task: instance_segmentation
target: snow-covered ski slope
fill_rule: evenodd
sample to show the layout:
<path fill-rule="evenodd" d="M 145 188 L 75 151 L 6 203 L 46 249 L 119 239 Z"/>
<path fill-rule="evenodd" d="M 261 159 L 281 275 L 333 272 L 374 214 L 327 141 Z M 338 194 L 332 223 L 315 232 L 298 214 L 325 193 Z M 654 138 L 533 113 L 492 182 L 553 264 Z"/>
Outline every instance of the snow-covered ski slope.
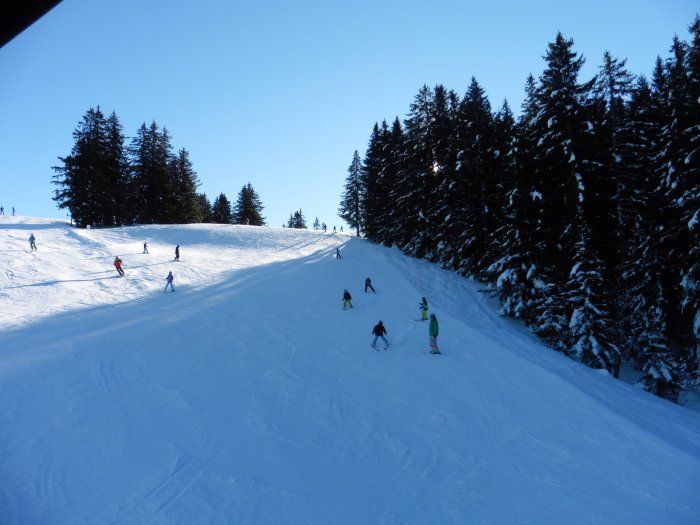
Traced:
<path fill-rule="evenodd" d="M 346 235 L 284 229 L 207 225 L 138 227 L 88 231 L 45 220 L 1 217 L 0 230 L 0 523 L 379 523 L 700 524 L 700 414 L 666 402 L 545 349 L 518 324 L 498 316 L 496 305 L 472 281 Z M 423 354 L 428 347 L 427 323 L 419 322 L 418 301 L 425 294 L 440 322 L 441 357 Z M 372 326 L 383 319 L 393 346 L 380 353 L 370 348 Z M 124 260 L 126 278 L 117 278 L 111 262 L 116 254 Z M 341 310 L 342 289 L 352 292 L 355 309 Z M 176 293 L 162 294 L 168 270 L 174 273 Z M 366 276 L 371 276 L 378 295 L 362 293 Z M 29 252 L 28 233 L 36 234 L 38 252 Z M 181 244 L 181 262 L 172 262 L 175 243 Z M 141 255 L 143 240 L 148 240 L 151 255 Z M 339 245 L 344 259 L 332 257 Z"/>

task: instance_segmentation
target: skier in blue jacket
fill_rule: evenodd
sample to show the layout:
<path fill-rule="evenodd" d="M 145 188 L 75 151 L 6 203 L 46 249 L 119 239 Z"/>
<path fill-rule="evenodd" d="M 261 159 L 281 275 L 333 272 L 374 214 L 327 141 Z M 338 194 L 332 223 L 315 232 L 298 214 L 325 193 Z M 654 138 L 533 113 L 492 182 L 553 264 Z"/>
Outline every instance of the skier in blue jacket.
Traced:
<path fill-rule="evenodd" d="M 164 292 L 164 293 L 168 291 L 168 287 L 170 287 L 172 292 L 174 292 L 173 281 L 174 277 L 171 271 L 169 271 L 168 275 L 166 278 L 166 286 Z"/>

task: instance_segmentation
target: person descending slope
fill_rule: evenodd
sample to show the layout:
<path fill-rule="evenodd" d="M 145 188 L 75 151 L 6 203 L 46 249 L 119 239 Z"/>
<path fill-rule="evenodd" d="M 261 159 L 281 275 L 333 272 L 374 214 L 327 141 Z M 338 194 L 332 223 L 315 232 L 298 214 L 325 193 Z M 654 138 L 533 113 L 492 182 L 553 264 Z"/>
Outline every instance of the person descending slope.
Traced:
<path fill-rule="evenodd" d="M 339 248 L 336 248 L 336 250 L 335 255 L 337 259 L 341 259 L 342 258 L 340 252 Z"/>
<path fill-rule="evenodd" d="M 373 328 L 372 334 L 374 335 L 374 339 L 371 346 L 377 350 L 379 350 L 376 345 L 378 339 L 381 338 L 385 344 L 384 351 L 389 347 L 389 343 L 385 336 L 388 333 L 382 321 L 380 320 L 377 325 Z"/>
<path fill-rule="evenodd" d="M 438 326 L 438 322 L 435 314 L 433 312 L 430 316 L 429 330 L 429 334 L 430 354 L 437 354 L 441 353 L 438 348 L 437 341 L 438 333 L 439 331 Z"/>
<path fill-rule="evenodd" d="M 144 242 L 143 247 L 143 254 L 149 254 L 147 242 Z"/>
<path fill-rule="evenodd" d="M 180 246 L 178 243 L 175 249 L 175 261 L 179 261 L 180 255 Z"/>
<path fill-rule="evenodd" d="M 419 305 L 419 306 L 421 313 L 421 320 L 427 320 L 428 318 L 428 305 L 427 301 L 425 297 L 422 297 L 422 299 Z"/>
<path fill-rule="evenodd" d="M 122 268 L 122 263 L 121 259 L 117 256 L 116 256 L 114 261 L 114 265 L 117 271 L 120 276 L 125 276 L 124 272 Z"/>
<path fill-rule="evenodd" d="M 377 294 L 376 293 L 376 292 L 372 285 L 371 280 L 368 276 L 365 280 L 365 290 L 364 288 L 365 293 L 368 293 L 368 289 L 371 289 L 373 293 Z"/>
<path fill-rule="evenodd" d="M 166 278 L 166 285 L 164 290 L 164 294 L 168 290 L 168 286 L 170 287 L 172 292 L 174 292 L 173 281 L 174 278 L 171 270 L 169 272 Z"/>
<path fill-rule="evenodd" d="M 351 296 L 347 289 L 345 289 L 343 295 L 343 309 L 352 308 L 353 308 L 353 306 L 351 302 Z"/>
<path fill-rule="evenodd" d="M 34 234 L 32 233 L 30 233 L 30 237 L 28 239 L 30 245 L 30 249 L 33 251 L 37 250 L 36 244 L 35 241 L 36 240 Z"/>

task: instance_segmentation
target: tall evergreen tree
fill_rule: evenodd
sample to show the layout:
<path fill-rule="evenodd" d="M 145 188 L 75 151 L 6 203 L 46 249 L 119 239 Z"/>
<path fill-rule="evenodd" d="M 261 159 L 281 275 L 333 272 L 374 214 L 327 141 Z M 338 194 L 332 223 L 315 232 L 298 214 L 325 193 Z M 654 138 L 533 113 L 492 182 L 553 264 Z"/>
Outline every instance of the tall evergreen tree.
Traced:
<path fill-rule="evenodd" d="M 244 224 L 256 226 L 261 226 L 265 225 L 265 221 L 261 214 L 263 209 L 263 206 L 259 196 L 250 183 L 248 183 L 241 188 L 235 205 L 233 211 L 233 220 L 234 224 Z"/>
<path fill-rule="evenodd" d="M 203 223 L 209 223 L 213 222 L 212 207 L 211 203 L 206 195 L 202 193 L 197 195 L 197 204 L 199 212 L 200 221 Z"/>
<path fill-rule="evenodd" d="M 362 216 L 361 204 L 363 200 L 362 163 L 358 151 L 355 150 L 352 161 L 348 169 L 348 173 L 338 213 L 339 217 L 346 221 L 351 227 L 355 229 L 358 237 L 362 228 L 361 220 Z"/>
<path fill-rule="evenodd" d="M 170 173 L 173 184 L 172 209 L 168 218 L 168 222 L 181 223 L 195 223 L 202 222 L 202 217 L 199 198 L 197 191 L 199 184 L 198 178 L 190 160 L 187 150 L 183 148 L 179 150 L 177 157 L 171 159 Z"/>
<path fill-rule="evenodd" d="M 107 120 L 99 107 L 88 110 L 74 132 L 74 145 L 69 156 L 59 159 L 62 165 L 54 167 L 53 183 L 58 186 L 54 198 L 60 208 L 67 208 L 77 225 L 111 226 L 129 221 L 124 198 L 126 192 L 127 176 L 123 151 L 123 137 L 118 119 L 114 112 Z"/>
<path fill-rule="evenodd" d="M 219 224 L 232 224 L 232 211 L 230 202 L 224 193 L 221 193 L 215 200 L 212 207 L 212 218 L 211 222 Z"/>

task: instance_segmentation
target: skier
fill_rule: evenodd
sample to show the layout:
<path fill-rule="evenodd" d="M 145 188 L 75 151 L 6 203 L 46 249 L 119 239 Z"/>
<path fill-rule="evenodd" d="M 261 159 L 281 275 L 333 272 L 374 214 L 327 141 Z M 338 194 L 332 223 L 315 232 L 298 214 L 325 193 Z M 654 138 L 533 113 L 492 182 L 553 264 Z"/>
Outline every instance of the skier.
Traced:
<path fill-rule="evenodd" d="M 376 292 L 371 283 L 371 280 L 368 276 L 365 280 L 365 290 L 364 288 L 365 293 L 368 293 L 368 288 L 372 290 L 372 292 L 376 294 Z"/>
<path fill-rule="evenodd" d="M 336 248 L 336 250 L 335 255 L 337 259 L 341 259 L 342 258 L 340 253 L 339 248 Z"/>
<path fill-rule="evenodd" d="M 377 341 L 380 337 L 385 344 L 384 350 L 388 349 L 389 343 L 385 336 L 387 333 L 386 329 L 383 324 L 383 321 L 379 320 L 377 325 L 373 329 L 372 334 L 374 335 L 374 339 L 371 346 L 377 350 L 380 350 L 376 346 Z"/>
<path fill-rule="evenodd" d="M 323 231 L 326 232 L 327 230 L 327 226 L 325 222 L 324 222 L 322 226 L 323 227 Z"/>
<path fill-rule="evenodd" d="M 334 224 L 333 229 L 334 234 L 336 231 L 336 227 Z"/>
<path fill-rule="evenodd" d="M 0 215 L 4 215 L 4 207 L 0 206 Z"/>
<path fill-rule="evenodd" d="M 30 238 L 29 236 L 28 240 L 30 244 L 30 249 L 33 251 L 37 250 L 37 248 L 35 242 L 35 237 L 32 232 L 31 234 L 30 232 Z"/>
<path fill-rule="evenodd" d="M 347 289 L 345 289 L 343 295 L 343 309 L 347 309 L 348 305 L 350 309 L 354 307 L 353 306 L 351 302 L 351 296 Z"/>
<path fill-rule="evenodd" d="M 437 343 L 438 329 L 438 323 L 435 313 L 430 314 L 429 332 L 430 354 L 440 354 Z"/>
<path fill-rule="evenodd" d="M 174 292 L 173 281 L 174 277 L 171 271 L 170 270 L 166 278 L 166 284 L 165 288 L 164 293 L 167 292 L 168 286 L 170 286 L 172 292 Z"/>
<path fill-rule="evenodd" d="M 147 243 L 148 242 L 144 242 L 143 247 L 143 254 L 149 254 Z"/>
<path fill-rule="evenodd" d="M 13 205 L 12 210 L 12 216 L 15 216 L 15 208 Z"/>
<path fill-rule="evenodd" d="M 116 256 L 114 261 L 114 265 L 117 271 L 120 276 L 125 276 L 124 272 L 122 268 L 122 263 L 121 259 L 117 256 Z"/>
<path fill-rule="evenodd" d="M 422 299 L 419 305 L 419 306 L 421 313 L 421 320 L 424 320 L 423 321 L 428 319 L 428 305 L 427 301 L 425 297 L 422 297 Z"/>
<path fill-rule="evenodd" d="M 343 227 L 341 224 L 340 231 L 341 232 L 343 232 Z"/>
<path fill-rule="evenodd" d="M 175 261 L 179 261 L 180 254 L 179 247 L 180 249 L 180 245 L 178 244 L 175 249 Z"/>

